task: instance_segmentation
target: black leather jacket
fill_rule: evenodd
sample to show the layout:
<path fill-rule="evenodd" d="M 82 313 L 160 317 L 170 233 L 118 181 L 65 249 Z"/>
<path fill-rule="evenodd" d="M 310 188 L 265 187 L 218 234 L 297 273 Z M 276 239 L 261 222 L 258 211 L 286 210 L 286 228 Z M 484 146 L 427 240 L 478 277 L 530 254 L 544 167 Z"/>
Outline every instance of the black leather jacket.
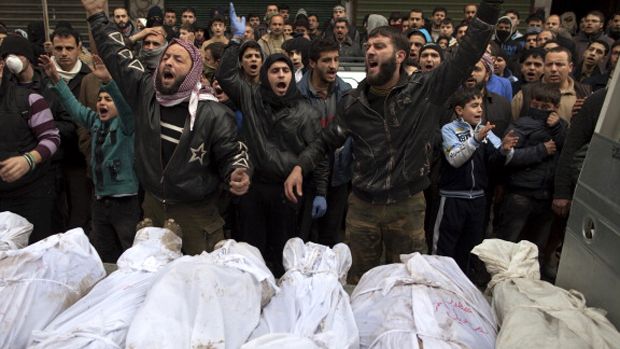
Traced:
<path fill-rule="evenodd" d="M 162 165 L 161 145 L 160 106 L 156 99 L 152 72 L 146 72 L 142 65 L 124 45 L 122 37 L 115 26 L 109 22 L 104 13 L 98 13 L 88 18 L 98 51 L 136 116 L 135 141 L 136 170 L 140 181 L 144 189 L 163 202 L 172 204 L 181 202 L 185 203 L 204 200 L 215 195 L 223 181 L 227 188 L 231 172 L 238 167 L 250 167 L 245 145 L 237 140 L 236 127 L 232 111 L 220 103 L 209 101 L 199 101 L 194 128 L 190 131 L 189 116 L 186 120 L 180 141 L 166 166 Z"/>
<path fill-rule="evenodd" d="M 248 146 L 250 156 L 255 167 L 254 180 L 270 183 L 284 183 L 289 174 L 298 161 L 298 155 L 319 136 L 321 128 L 319 112 L 314 108 L 301 96 L 292 107 L 286 107 L 276 111 L 271 116 L 265 111 L 259 85 L 254 85 L 240 78 L 238 64 L 238 55 L 239 45 L 232 41 L 225 51 L 219 68 L 215 76 L 223 90 L 243 114 L 243 127 L 241 133 L 241 137 Z M 312 173 L 312 179 L 316 188 L 316 195 L 325 196 L 327 187 L 329 170 L 327 158 L 323 157 Z"/>
<path fill-rule="evenodd" d="M 477 18 L 470 23 L 468 31 L 454 54 L 433 71 L 426 73 L 417 72 L 410 77 L 401 72 L 401 79 L 386 98 L 383 117 L 371 108 L 367 97 L 369 86 L 364 79 L 357 88 L 348 94 L 340 105 L 336 120 L 322 132 L 321 137 L 302 153 L 299 164 L 304 172 L 312 170 L 328 151 L 333 151 L 342 145 L 348 135 L 353 138 L 353 191 L 360 199 L 374 203 L 388 204 L 403 200 L 423 190 L 429 184 L 428 175 L 432 150 L 431 139 L 438 126 L 437 115 L 442 106 L 470 74 L 474 66 L 479 60 L 485 50 L 493 32 L 493 18 L 487 18 L 488 23 Z M 494 13 L 495 20 L 498 11 Z"/>

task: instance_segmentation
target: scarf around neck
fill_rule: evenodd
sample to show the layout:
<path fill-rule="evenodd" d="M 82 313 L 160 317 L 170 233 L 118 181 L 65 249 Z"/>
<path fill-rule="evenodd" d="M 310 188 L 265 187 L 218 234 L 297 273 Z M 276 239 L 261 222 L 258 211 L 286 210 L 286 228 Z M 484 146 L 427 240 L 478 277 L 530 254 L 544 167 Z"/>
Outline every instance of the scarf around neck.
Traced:
<path fill-rule="evenodd" d="M 82 68 L 82 64 L 81 60 L 78 59 L 76 63 L 73 68 L 69 71 L 66 71 L 61 68 L 56 61 L 55 57 L 52 56 L 52 61 L 56 68 L 60 76 L 64 81 L 68 83 L 70 81 L 80 72 Z"/>
<path fill-rule="evenodd" d="M 177 44 L 187 50 L 192 60 L 192 66 L 178 90 L 173 94 L 163 94 L 158 90 L 157 81 L 157 77 L 159 73 L 159 63 L 153 76 L 153 81 L 156 93 L 156 100 L 162 105 L 166 107 L 174 106 L 187 101 L 189 102 L 188 110 L 190 114 L 190 131 L 192 131 L 195 122 L 198 105 L 199 100 L 218 100 L 209 93 L 201 93 L 202 87 L 200 80 L 202 72 L 202 64 L 199 51 L 192 43 L 177 39 L 173 39 L 168 47 Z"/>

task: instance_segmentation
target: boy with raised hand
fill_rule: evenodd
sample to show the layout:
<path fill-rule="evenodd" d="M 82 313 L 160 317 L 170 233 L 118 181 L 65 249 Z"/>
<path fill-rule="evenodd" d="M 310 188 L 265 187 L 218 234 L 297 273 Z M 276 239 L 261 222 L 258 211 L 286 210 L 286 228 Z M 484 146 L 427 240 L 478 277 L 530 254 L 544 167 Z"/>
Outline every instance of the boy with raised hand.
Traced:
<path fill-rule="evenodd" d="M 495 127 L 488 122 L 482 125 L 483 105 L 481 91 L 466 88 L 455 92 L 451 104 L 458 119 L 442 127 L 441 131 L 446 164 L 442 168 L 440 187 L 441 202 L 435 226 L 433 242 L 433 253 L 453 257 L 462 270 L 472 277 L 469 266 L 469 254 L 472 248 L 484 239 L 486 201 L 485 192 L 488 183 L 487 172 L 487 162 L 503 160 L 505 155 L 509 153 L 518 140 L 514 133 L 508 133 L 501 141 L 491 130 Z"/>
<path fill-rule="evenodd" d="M 91 134 L 91 169 L 95 187 L 96 197 L 92 204 L 93 225 L 90 239 L 104 263 L 115 263 L 122 252 L 132 246 L 136 227 L 141 215 L 138 195 L 138 181 L 134 168 L 134 116 L 132 110 L 123 97 L 118 87 L 109 74 L 100 57 L 93 55 L 93 73 L 103 84 L 98 94 L 97 109 L 93 110 L 81 104 L 74 96 L 48 56 L 42 55 L 39 60 L 46 74 L 55 85 L 51 88 L 59 97 L 60 101 L 73 120 L 89 130 Z"/>

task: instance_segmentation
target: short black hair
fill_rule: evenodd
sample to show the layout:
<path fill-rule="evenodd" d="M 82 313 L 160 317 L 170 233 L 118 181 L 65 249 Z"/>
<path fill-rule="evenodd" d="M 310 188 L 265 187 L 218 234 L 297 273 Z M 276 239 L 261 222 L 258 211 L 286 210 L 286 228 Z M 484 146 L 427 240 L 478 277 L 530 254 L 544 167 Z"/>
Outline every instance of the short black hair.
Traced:
<path fill-rule="evenodd" d="M 432 12 L 432 16 L 433 15 L 438 12 L 445 12 L 443 13 L 447 15 L 447 11 L 445 7 L 441 7 L 441 6 L 439 7 L 435 7 Z"/>
<path fill-rule="evenodd" d="M 455 110 L 457 106 L 463 108 L 468 103 L 473 100 L 477 98 L 482 98 L 482 91 L 475 88 L 469 88 L 463 87 L 465 88 L 458 89 L 451 97 L 449 101 L 450 109 Z"/>
<path fill-rule="evenodd" d="M 548 50 L 546 53 L 545 58 L 546 60 L 546 55 L 550 53 L 559 53 L 563 52 L 567 54 L 569 63 L 572 63 L 573 61 L 573 56 L 570 50 L 567 48 L 563 46 L 559 46 Z"/>
<path fill-rule="evenodd" d="M 289 10 L 290 12 L 290 8 L 289 5 L 285 4 L 281 4 L 279 5 L 278 6 L 278 11 L 283 10 Z"/>
<path fill-rule="evenodd" d="M 454 28 L 454 24 L 451 18 L 445 17 L 447 18 L 445 18 L 441 21 L 440 25 L 452 25 Z"/>
<path fill-rule="evenodd" d="M 319 60 L 321 53 L 326 52 L 339 51 L 339 45 L 335 41 L 321 38 L 317 38 L 311 42 L 308 57 L 310 60 L 315 62 Z"/>
<path fill-rule="evenodd" d="M 424 17 L 424 13 L 421 9 L 417 8 L 414 8 L 410 10 L 409 13 L 410 15 L 411 13 L 412 12 L 421 13 L 423 19 Z"/>
<path fill-rule="evenodd" d="M 589 48 L 592 44 L 597 43 L 601 45 L 605 48 L 605 52 L 604 55 L 607 55 L 610 51 L 610 45 L 605 41 L 601 39 L 597 39 L 589 43 L 587 47 Z"/>
<path fill-rule="evenodd" d="M 254 13 L 251 13 L 247 15 L 247 18 L 248 20 L 255 17 L 259 18 L 260 21 L 260 15 L 258 15 Z"/>
<path fill-rule="evenodd" d="M 226 22 L 224 16 L 220 15 L 221 14 L 217 14 L 211 19 L 210 24 L 211 25 L 216 22 L 220 22 L 226 24 Z"/>
<path fill-rule="evenodd" d="M 545 56 L 546 54 L 546 50 L 545 52 L 544 48 L 538 47 L 534 47 L 536 48 L 531 48 L 526 50 L 522 52 L 519 58 L 519 63 L 521 64 L 526 61 L 529 57 L 540 58 L 544 61 Z"/>
<path fill-rule="evenodd" d="M 347 26 L 349 25 L 349 21 L 348 19 L 344 17 L 339 17 L 341 18 L 337 18 L 334 22 L 336 25 L 336 23 L 340 23 L 344 22 Z M 335 28 L 335 25 L 334 26 Z"/>
<path fill-rule="evenodd" d="M 556 106 L 560 104 L 561 94 L 560 90 L 556 86 L 548 84 L 542 83 L 533 84 L 531 91 L 531 100 L 535 100 L 546 103 L 551 103 Z"/>
<path fill-rule="evenodd" d="M 506 9 L 508 10 L 504 11 L 503 15 L 505 16 L 510 13 L 511 13 L 515 14 L 518 19 L 520 19 L 520 13 L 515 9 Z"/>
<path fill-rule="evenodd" d="M 191 12 L 194 16 L 195 18 L 196 16 L 196 10 L 192 7 L 187 7 L 182 9 L 181 14 L 187 12 Z"/>
<path fill-rule="evenodd" d="M 176 17 L 176 12 L 173 8 L 167 7 L 166 7 L 164 11 L 164 14 L 169 13 L 174 13 Z"/>
<path fill-rule="evenodd" d="M 374 29 L 369 33 L 368 37 L 369 39 L 378 36 L 389 37 L 396 50 L 404 50 L 408 55 L 410 48 L 410 44 L 407 38 L 402 33 L 402 32 L 395 28 L 390 26 L 381 26 Z"/>
<path fill-rule="evenodd" d="M 589 11 L 586 15 L 586 17 L 589 15 L 597 16 L 602 21 L 600 22 L 604 25 L 606 24 L 605 21 L 606 19 L 604 14 L 603 13 L 603 12 L 596 10 L 591 10 L 593 11 Z"/>
<path fill-rule="evenodd" d="M 178 29 L 182 29 L 185 30 L 189 32 L 196 33 L 197 29 L 197 27 L 193 24 L 185 23 L 187 24 L 180 25 L 182 26 Z"/>
<path fill-rule="evenodd" d="M 544 21 L 537 13 L 529 15 L 526 19 L 526 23 L 528 23 L 534 20 L 537 21 L 544 22 Z"/>
<path fill-rule="evenodd" d="M 388 20 L 392 21 L 393 20 L 398 20 L 403 18 L 401 17 L 403 17 L 401 13 L 397 11 L 393 12 L 391 12 Z"/>
<path fill-rule="evenodd" d="M 114 11 L 115 11 L 120 9 L 125 10 L 125 11 L 129 17 L 129 12 L 127 8 L 122 6 L 117 6 L 119 7 L 115 7 L 112 12 L 113 15 Z"/>
<path fill-rule="evenodd" d="M 205 53 L 208 49 L 211 53 L 211 55 L 215 61 L 220 61 L 223 55 L 224 51 L 226 45 L 220 42 L 213 42 L 206 46 L 205 51 Z"/>
<path fill-rule="evenodd" d="M 250 41 L 245 41 L 241 46 L 239 50 L 239 52 L 238 59 L 241 63 L 243 56 L 248 49 L 253 49 L 257 50 L 260 54 L 261 55 L 261 59 L 264 60 L 264 58 L 261 46 L 255 41 L 253 40 L 248 40 Z"/>
<path fill-rule="evenodd" d="M 58 26 L 51 35 L 51 41 L 53 41 L 55 37 L 62 37 L 60 38 L 73 37 L 75 40 L 78 46 L 81 42 L 80 35 L 74 30 L 70 27 L 64 26 Z"/>

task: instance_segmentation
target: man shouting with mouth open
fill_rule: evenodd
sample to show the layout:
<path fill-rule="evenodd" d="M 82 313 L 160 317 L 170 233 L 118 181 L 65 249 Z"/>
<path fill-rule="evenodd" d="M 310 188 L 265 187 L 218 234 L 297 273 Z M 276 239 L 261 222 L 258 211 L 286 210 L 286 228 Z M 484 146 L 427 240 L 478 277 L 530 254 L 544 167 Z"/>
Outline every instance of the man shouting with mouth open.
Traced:
<path fill-rule="evenodd" d="M 364 272 L 380 264 L 384 244 L 387 263 L 399 262 L 399 254 L 426 251 L 423 225 L 424 221 L 425 203 L 422 191 L 429 185 L 428 170 L 430 166 L 431 136 L 440 125 L 436 116 L 441 114 L 439 109 L 469 75 L 486 48 L 498 16 L 501 0 L 482 0 L 476 17 L 472 21 L 455 54 L 430 72 L 417 72 L 408 77 L 403 66 L 410 50 L 410 43 L 400 32 L 389 27 L 379 27 L 370 32 L 365 55 L 367 78 L 340 103 L 336 118 L 321 134 L 320 138 L 308 147 L 299 157 L 299 162 L 285 183 L 285 192 L 290 201 L 296 202 L 302 194 L 303 177 L 324 159 L 326 153 L 331 152 L 342 145 L 349 135 L 353 141 L 353 170 L 352 189 L 346 221 L 346 239 L 352 251 L 353 265 L 349 274 L 349 282 L 356 283 Z"/>
<path fill-rule="evenodd" d="M 223 238 L 223 220 L 220 216 L 216 204 L 222 181 L 226 183 L 231 193 L 241 196 L 248 191 L 250 180 L 250 167 L 246 145 L 237 141 L 236 125 L 231 111 L 221 104 L 214 102 L 215 97 L 203 93 L 200 81 L 202 66 L 199 50 L 191 43 L 174 39 L 162 54 L 158 65 L 154 72 L 146 71 L 144 67 L 125 45 L 123 38 L 117 27 L 110 23 L 104 12 L 105 0 L 82 0 L 99 53 L 136 115 L 135 138 L 136 169 L 139 180 L 146 193 L 143 205 L 145 216 L 152 219 L 155 225 L 161 226 L 166 219 L 174 219 L 183 229 L 183 251 L 188 254 L 197 254 L 205 250 L 212 250 L 215 243 Z"/>

